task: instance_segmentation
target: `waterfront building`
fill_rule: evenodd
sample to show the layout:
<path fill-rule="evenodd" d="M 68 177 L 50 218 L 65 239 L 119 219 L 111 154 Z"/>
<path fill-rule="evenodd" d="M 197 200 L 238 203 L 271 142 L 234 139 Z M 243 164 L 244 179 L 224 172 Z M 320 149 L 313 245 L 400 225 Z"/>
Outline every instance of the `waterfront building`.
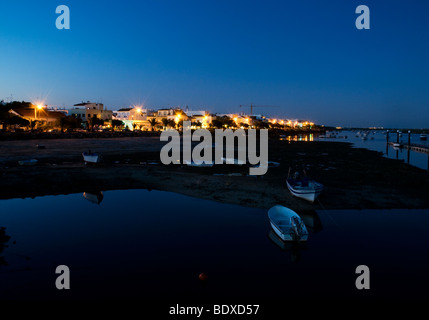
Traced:
<path fill-rule="evenodd" d="M 94 103 L 89 101 L 80 103 L 74 105 L 75 108 L 70 109 L 70 115 L 73 115 L 78 118 L 82 119 L 82 121 L 87 122 L 91 118 L 98 118 L 102 120 L 112 120 L 113 112 L 110 110 L 105 110 L 103 103 Z"/>

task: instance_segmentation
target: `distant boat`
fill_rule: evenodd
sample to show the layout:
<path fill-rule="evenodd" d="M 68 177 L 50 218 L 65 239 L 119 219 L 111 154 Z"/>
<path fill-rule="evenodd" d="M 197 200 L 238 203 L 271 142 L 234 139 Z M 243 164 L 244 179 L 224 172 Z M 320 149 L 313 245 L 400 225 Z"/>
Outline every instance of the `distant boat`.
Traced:
<path fill-rule="evenodd" d="M 96 204 L 100 204 L 102 201 L 104 197 L 104 196 L 103 192 L 99 191 L 100 192 L 93 193 L 85 192 L 83 193 L 83 197 L 89 201 Z"/>
<path fill-rule="evenodd" d="M 94 163 L 98 163 L 99 161 L 99 155 L 96 153 L 91 153 L 90 151 L 88 152 L 83 152 L 82 155 L 85 162 Z"/>
<path fill-rule="evenodd" d="M 420 140 L 427 140 L 427 134 L 423 133 L 420 135 Z"/>
<path fill-rule="evenodd" d="M 301 178 L 298 172 L 294 173 L 294 177 L 290 177 L 290 169 L 289 174 L 286 180 L 287 186 L 290 192 L 295 196 L 306 200 L 312 202 L 314 202 L 323 190 L 323 185 L 313 180 L 309 180 L 305 175 Z"/>
<path fill-rule="evenodd" d="M 319 138 L 337 138 L 336 134 L 328 131 L 327 132 L 326 130 L 325 135 L 320 135 Z"/>
<path fill-rule="evenodd" d="M 268 215 L 271 226 L 276 234 L 284 241 L 307 241 L 308 237 L 308 232 L 305 225 L 303 221 L 299 216 L 299 215 L 290 209 L 280 205 L 277 205 L 268 210 Z"/>
<path fill-rule="evenodd" d="M 393 148 L 400 148 L 403 146 L 399 143 L 395 143 L 391 146 L 393 146 Z"/>
<path fill-rule="evenodd" d="M 18 161 L 19 165 L 24 166 L 33 166 L 37 164 L 38 162 L 38 160 L 34 159 L 31 159 L 27 160 L 22 160 Z"/>

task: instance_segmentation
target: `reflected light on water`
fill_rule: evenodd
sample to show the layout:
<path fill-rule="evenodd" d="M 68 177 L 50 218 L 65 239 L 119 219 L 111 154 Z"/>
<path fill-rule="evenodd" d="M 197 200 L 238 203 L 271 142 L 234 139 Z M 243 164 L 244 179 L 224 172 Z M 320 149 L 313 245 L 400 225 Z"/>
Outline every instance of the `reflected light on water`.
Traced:
<path fill-rule="evenodd" d="M 292 142 L 292 141 L 296 142 L 301 141 L 309 142 L 314 141 L 314 136 L 311 132 L 310 134 L 291 135 L 287 136 L 282 136 L 281 135 L 280 140 L 285 141 Z"/>

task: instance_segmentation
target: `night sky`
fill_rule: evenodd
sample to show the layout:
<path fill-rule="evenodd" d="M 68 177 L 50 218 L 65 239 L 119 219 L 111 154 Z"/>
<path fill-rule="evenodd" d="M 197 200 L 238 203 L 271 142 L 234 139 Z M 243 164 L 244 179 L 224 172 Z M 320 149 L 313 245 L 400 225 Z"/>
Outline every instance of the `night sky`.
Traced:
<path fill-rule="evenodd" d="M 38 1 L 1 0 L 0 8 L 0 100 L 24 100 L 29 101 L 44 100 L 48 105 L 69 107 L 82 101 L 101 101 L 109 110 L 140 103 L 151 108 L 188 105 L 190 109 L 230 113 L 250 110 L 238 106 L 254 104 L 279 107 L 254 109 L 254 113 L 263 113 L 269 116 L 306 119 L 322 124 L 344 126 L 429 127 L 429 2 L 421 0 L 401 1 L 346 0 L 258 1 L 189 0 L 113 1 L 72 0 Z M 356 6 L 366 4 L 371 12 L 371 30 L 358 30 L 355 26 Z M 57 5 L 67 5 L 70 9 L 71 30 L 58 30 L 55 26 Z"/>

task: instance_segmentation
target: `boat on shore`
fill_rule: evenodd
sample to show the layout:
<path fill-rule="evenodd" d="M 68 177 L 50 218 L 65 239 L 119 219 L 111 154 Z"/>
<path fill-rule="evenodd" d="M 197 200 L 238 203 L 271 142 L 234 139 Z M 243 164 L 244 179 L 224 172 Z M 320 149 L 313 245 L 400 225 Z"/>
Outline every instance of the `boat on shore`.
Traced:
<path fill-rule="evenodd" d="M 88 152 L 83 152 L 82 154 L 83 158 L 86 163 L 98 163 L 100 158 L 98 154 L 96 153 L 91 153 L 90 151 Z"/>
<path fill-rule="evenodd" d="M 292 195 L 296 197 L 301 198 L 308 201 L 313 203 L 316 200 L 323 190 L 323 185 L 320 183 L 313 180 L 309 180 L 305 172 L 303 176 L 300 175 L 298 171 L 294 173 L 293 177 L 290 176 L 290 168 L 289 173 L 286 182 L 288 188 Z"/>
<path fill-rule="evenodd" d="M 303 221 L 297 213 L 290 209 L 280 205 L 277 205 L 268 210 L 268 215 L 270 222 L 272 228 L 279 238 L 285 241 L 307 241 L 308 237 L 308 232 L 306 227 Z"/>
<path fill-rule="evenodd" d="M 247 162 L 239 159 L 232 158 L 228 158 L 222 157 L 221 159 L 224 164 L 242 165 L 243 165 L 247 164 L 245 163 Z"/>
<path fill-rule="evenodd" d="M 188 166 L 193 167 L 213 167 L 213 162 L 209 162 L 207 163 L 203 161 L 204 162 L 196 162 L 192 161 L 184 160 L 183 163 Z"/>
<path fill-rule="evenodd" d="M 18 164 L 22 166 L 33 166 L 37 164 L 38 162 L 38 160 L 36 159 L 30 159 L 26 160 L 22 160 L 18 161 Z"/>

